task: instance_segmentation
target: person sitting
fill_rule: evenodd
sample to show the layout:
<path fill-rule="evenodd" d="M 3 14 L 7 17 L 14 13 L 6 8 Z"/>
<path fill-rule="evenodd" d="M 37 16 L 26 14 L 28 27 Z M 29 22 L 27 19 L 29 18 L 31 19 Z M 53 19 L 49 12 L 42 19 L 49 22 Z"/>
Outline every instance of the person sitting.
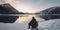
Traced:
<path fill-rule="evenodd" d="M 38 23 L 34 17 L 33 16 L 31 21 L 30 21 L 28 25 L 28 29 L 30 29 L 32 27 L 33 28 L 37 28 L 38 27 Z"/>

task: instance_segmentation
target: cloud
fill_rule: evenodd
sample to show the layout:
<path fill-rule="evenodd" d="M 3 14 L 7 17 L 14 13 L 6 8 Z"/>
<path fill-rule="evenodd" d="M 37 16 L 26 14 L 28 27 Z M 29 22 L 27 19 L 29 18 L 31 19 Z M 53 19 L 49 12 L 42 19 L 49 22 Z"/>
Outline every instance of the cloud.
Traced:
<path fill-rule="evenodd" d="M 7 3 L 10 3 L 14 1 L 15 0 L 3 0 Z"/>

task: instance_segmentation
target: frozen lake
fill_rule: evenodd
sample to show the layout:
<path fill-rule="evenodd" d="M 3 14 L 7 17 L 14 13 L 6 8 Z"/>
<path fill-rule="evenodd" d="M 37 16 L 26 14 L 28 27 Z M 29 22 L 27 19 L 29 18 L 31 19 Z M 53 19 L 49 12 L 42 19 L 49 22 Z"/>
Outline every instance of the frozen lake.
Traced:
<path fill-rule="evenodd" d="M 34 15 L 26 15 L 19 17 L 16 21 L 15 23 L 0 23 L 0 30 L 28 30 L 27 27 L 28 29 L 28 24 L 31 20 L 33 16 L 35 17 L 38 22 L 39 26 L 38 24 L 38 29 L 41 30 L 60 30 L 60 19 L 56 19 L 45 21 L 43 20 L 45 19 L 42 19 Z"/>

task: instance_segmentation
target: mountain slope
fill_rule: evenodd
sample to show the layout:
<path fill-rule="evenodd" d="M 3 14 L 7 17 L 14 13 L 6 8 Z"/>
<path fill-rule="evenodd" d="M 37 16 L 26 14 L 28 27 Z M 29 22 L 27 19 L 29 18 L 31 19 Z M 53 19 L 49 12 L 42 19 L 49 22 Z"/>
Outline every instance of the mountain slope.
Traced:
<path fill-rule="evenodd" d="M 0 7 L 0 14 L 24 14 L 21 12 L 19 12 L 13 7 L 9 4 L 1 4 Z M 0 16 L 0 22 L 8 23 L 12 23 L 16 21 L 19 17 L 20 16 Z"/>
<path fill-rule="evenodd" d="M 60 19 L 60 7 L 52 7 L 50 8 L 49 8 L 45 10 L 35 13 L 40 15 L 37 15 L 44 19 L 46 20 L 53 19 Z"/>

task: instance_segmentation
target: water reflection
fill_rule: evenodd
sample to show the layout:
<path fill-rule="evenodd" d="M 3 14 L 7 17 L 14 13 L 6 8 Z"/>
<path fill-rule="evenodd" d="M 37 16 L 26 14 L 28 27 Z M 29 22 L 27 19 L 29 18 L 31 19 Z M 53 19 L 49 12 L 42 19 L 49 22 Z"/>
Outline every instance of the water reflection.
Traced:
<path fill-rule="evenodd" d="M 25 22 L 30 21 L 33 16 L 37 16 L 35 15 L 22 15 L 24 16 L 20 16 L 17 20 L 16 23 L 20 23 L 20 24 Z"/>

